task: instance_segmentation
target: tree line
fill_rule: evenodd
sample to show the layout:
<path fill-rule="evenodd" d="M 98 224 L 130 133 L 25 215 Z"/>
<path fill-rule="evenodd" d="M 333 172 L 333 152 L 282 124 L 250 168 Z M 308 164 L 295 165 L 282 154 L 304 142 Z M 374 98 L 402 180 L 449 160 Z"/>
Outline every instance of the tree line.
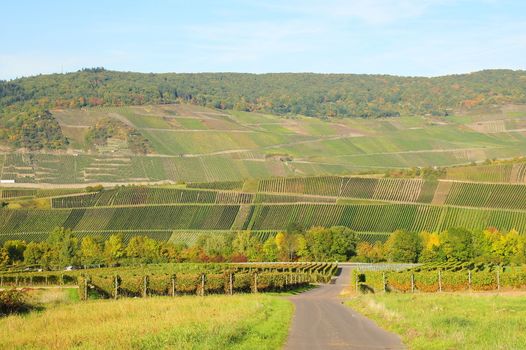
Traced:
<path fill-rule="evenodd" d="M 7 240 L 0 249 L 0 267 L 36 265 L 46 269 L 65 267 L 72 265 L 83 266 L 170 262 L 235 262 L 258 261 L 341 261 L 376 262 L 402 262 L 415 263 L 455 261 L 469 261 L 507 265 L 526 263 L 526 237 L 513 230 L 505 233 L 492 229 L 480 231 L 471 231 L 461 228 L 453 228 L 440 233 L 395 231 L 385 243 L 380 241 L 373 243 L 359 241 L 355 232 L 345 227 L 313 227 L 307 230 L 293 223 L 286 231 L 280 232 L 263 241 L 247 230 L 228 234 L 210 234 L 200 236 L 195 245 L 189 246 L 182 242 L 170 242 L 158 241 L 146 236 L 134 236 L 126 243 L 122 234 L 112 234 L 106 240 L 102 236 L 90 235 L 78 238 L 69 229 L 59 228 L 54 229 L 45 241 L 28 243 L 22 240 Z"/>

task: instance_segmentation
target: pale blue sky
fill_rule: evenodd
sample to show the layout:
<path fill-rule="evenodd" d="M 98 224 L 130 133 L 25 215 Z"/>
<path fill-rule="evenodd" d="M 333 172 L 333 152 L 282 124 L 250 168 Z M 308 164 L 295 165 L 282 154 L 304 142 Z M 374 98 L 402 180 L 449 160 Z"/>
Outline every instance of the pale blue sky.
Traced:
<path fill-rule="evenodd" d="M 12 0 L 1 3 L 0 80 L 43 73 L 74 71 L 84 67 L 104 66 L 108 69 L 147 72 L 311 72 L 376 73 L 431 76 L 467 72 L 490 68 L 526 69 L 526 0 L 347 0 L 292 0 L 246 1 L 238 0 L 216 1 L 209 0 L 177 1 L 104 1 Z"/>

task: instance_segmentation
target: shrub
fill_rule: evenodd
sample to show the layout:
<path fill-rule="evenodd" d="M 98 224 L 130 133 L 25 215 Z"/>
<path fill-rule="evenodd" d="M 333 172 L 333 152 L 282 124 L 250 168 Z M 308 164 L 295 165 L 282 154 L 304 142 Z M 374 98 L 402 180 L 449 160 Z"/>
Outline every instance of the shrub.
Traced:
<path fill-rule="evenodd" d="M 16 290 L 8 290 L 0 291 L 0 316 L 8 315 L 14 313 L 19 313 L 28 311 L 30 309 L 30 305 L 26 301 L 26 294 L 22 291 Z"/>

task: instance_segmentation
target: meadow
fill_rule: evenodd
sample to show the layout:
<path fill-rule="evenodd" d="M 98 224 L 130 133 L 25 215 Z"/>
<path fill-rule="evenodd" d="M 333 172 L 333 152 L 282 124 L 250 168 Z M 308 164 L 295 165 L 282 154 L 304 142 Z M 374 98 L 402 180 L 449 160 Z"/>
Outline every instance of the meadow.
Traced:
<path fill-rule="evenodd" d="M 372 319 L 384 328 L 400 335 L 409 349 L 435 350 L 444 349 L 521 349 L 526 348 L 526 334 L 522 331 L 526 325 L 526 322 L 522 316 L 526 310 L 526 305 L 523 300 L 523 295 L 495 294 L 456 294 L 445 293 L 441 294 L 387 294 L 363 295 L 353 299 L 345 304 Z"/>
<path fill-rule="evenodd" d="M 26 315 L 12 315 L 0 319 L 0 348 L 53 349 L 75 348 L 80 349 L 105 349 L 109 348 L 146 349 L 172 348 L 185 349 L 216 349 L 220 348 L 243 349 L 280 349 L 286 338 L 293 309 L 292 305 L 284 299 L 263 295 L 238 295 L 234 296 L 209 296 L 205 298 L 183 297 L 175 299 L 167 297 L 156 297 L 141 299 L 91 300 L 80 303 L 63 303 Z"/>

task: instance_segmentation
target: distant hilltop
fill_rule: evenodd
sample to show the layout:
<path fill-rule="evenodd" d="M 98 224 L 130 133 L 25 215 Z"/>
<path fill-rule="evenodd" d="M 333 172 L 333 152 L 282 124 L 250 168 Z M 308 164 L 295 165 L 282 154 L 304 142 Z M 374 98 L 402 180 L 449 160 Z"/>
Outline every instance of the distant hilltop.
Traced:
<path fill-rule="evenodd" d="M 77 108 L 91 106 L 112 106 L 154 104 L 185 102 L 213 108 L 270 113 L 280 115 L 301 115 L 324 118 L 339 117 L 359 117 L 363 118 L 390 117 L 404 115 L 447 115 L 457 109 L 470 109 L 478 106 L 526 103 L 526 72 L 510 70 L 486 70 L 475 73 L 428 78 L 424 77 L 405 77 L 382 75 L 292 73 L 249 74 L 245 73 L 166 73 L 156 74 L 110 71 L 100 67 L 71 73 L 33 76 L 0 83 L 0 109 L 6 114 L 18 110 L 27 110 L 31 107 L 46 108 Z"/>

